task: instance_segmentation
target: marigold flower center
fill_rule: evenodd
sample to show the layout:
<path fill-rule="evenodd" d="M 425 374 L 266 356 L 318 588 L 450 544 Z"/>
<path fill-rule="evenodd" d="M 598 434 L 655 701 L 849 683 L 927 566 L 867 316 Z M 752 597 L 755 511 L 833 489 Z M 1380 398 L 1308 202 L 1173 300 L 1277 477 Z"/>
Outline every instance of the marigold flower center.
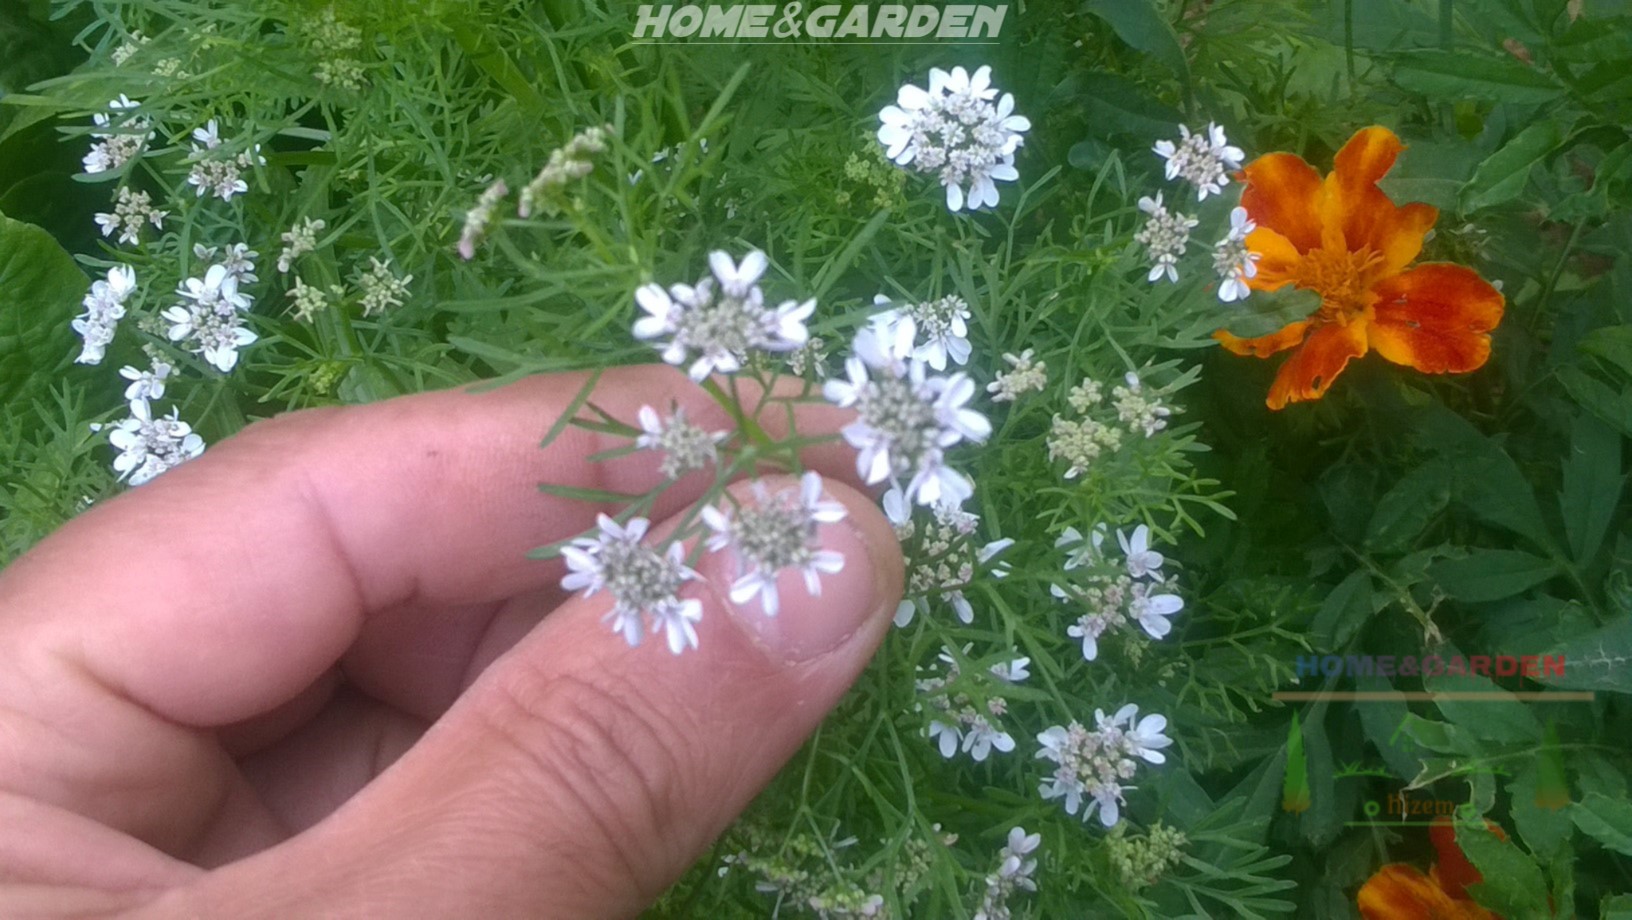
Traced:
<path fill-rule="evenodd" d="M 1323 300 L 1318 315 L 1321 321 L 1347 324 L 1362 315 L 1373 300 L 1370 290 L 1370 270 L 1382 257 L 1368 248 L 1355 252 L 1344 249 L 1320 248 L 1309 252 L 1299 261 L 1294 280 L 1297 287 L 1316 291 Z"/>

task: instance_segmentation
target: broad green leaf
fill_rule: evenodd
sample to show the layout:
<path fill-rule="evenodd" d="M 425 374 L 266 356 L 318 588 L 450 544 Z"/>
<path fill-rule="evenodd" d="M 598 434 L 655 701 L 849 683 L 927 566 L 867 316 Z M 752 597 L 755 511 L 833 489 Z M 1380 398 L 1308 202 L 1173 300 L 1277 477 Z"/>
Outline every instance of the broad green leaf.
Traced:
<path fill-rule="evenodd" d="M 1527 705 L 1505 692 L 1487 677 L 1464 674 L 1442 674 L 1424 679 L 1424 689 L 1434 692 L 1474 692 L 1491 695 L 1486 698 L 1472 700 L 1436 698 L 1435 705 L 1448 720 L 1473 737 L 1487 741 L 1536 744 L 1542 740 L 1544 730 Z"/>
<path fill-rule="evenodd" d="M 1182 114 L 1156 100 L 1145 90 L 1125 77 L 1107 72 L 1093 71 L 1082 75 L 1077 85 L 1085 107 L 1085 113 L 1096 136 L 1123 134 L 1137 136 L 1149 143 L 1148 138 L 1176 135 L 1177 125 L 1184 120 Z"/>
<path fill-rule="evenodd" d="M 1632 437 L 1632 386 L 1624 383 L 1618 388 L 1612 387 L 1577 365 L 1565 365 L 1557 368 L 1556 375 L 1572 399 L 1600 420 L 1627 436 Z"/>
<path fill-rule="evenodd" d="M 1442 407 L 1437 406 L 1423 411 L 1417 440 L 1425 447 L 1441 453 L 1452 469 L 1452 498 L 1476 516 L 1525 537 L 1538 546 L 1551 549 L 1555 546 L 1529 480 L 1503 448 L 1476 429 L 1464 418 Z"/>
<path fill-rule="evenodd" d="M 1590 793 L 1582 801 L 1572 804 L 1570 811 L 1570 816 L 1577 828 L 1606 847 L 1624 855 L 1632 856 L 1632 804 L 1623 799 L 1612 798 L 1596 793 Z"/>
<path fill-rule="evenodd" d="M 1600 905 L 1600 920 L 1632 920 L 1632 894 L 1618 894 L 1604 898 Z"/>
<path fill-rule="evenodd" d="M 1561 491 L 1559 501 L 1572 559 L 1585 566 L 1597 555 L 1613 519 L 1627 477 L 1621 473 L 1622 458 L 1621 437 L 1589 414 L 1581 414 L 1573 422 L 1569 454 L 1563 465 Z"/>
<path fill-rule="evenodd" d="M 1510 57 L 1477 56 L 1464 52 L 1436 50 L 1407 51 L 1396 56 L 1394 79 L 1404 89 L 1437 99 L 1459 101 L 1473 97 L 1518 104 L 1545 104 L 1563 96 L 1564 87 L 1548 74 Z"/>
<path fill-rule="evenodd" d="M 1370 701 L 1355 707 L 1359 714 L 1363 732 L 1376 748 L 1389 768 L 1402 778 L 1409 778 L 1420 770 L 1421 760 L 1410 741 L 1399 729 L 1409 712 L 1407 704 L 1402 701 L 1379 701 Z M 1355 690 L 1362 692 L 1387 692 L 1395 689 L 1388 679 L 1375 675 L 1360 675 L 1355 678 Z"/>
<path fill-rule="evenodd" d="M 1087 0 L 1084 8 L 1108 23 L 1120 39 L 1130 46 L 1151 56 L 1174 72 L 1187 87 L 1190 80 L 1188 61 L 1173 28 L 1150 0 Z"/>
<path fill-rule="evenodd" d="M 1545 670 L 1539 680 L 1555 688 L 1632 693 L 1632 617 L 1618 617 L 1600 629 L 1565 641 L 1547 654 L 1564 657 L 1565 662 L 1564 675 L 1548 674 Z"/>
<path fill-rule="evenodd" d="M 1450 723 L 1426 719 L 1414 713 L 1408 713 L 1401 722 L 1396 733 L 1431 751 L 1450 754 L 1470 754 L 1478 751 L 1479 743 L 1470 733 L 1458 726 Z"/>
<path fill-rule="evenodd" d="M 1372 586 L 1369 574 L 1363 570 L 1353 571 L 1327 595 L 1310 626 L 1310 637 L 1316 648 L 1335 651 L 1345 648 L 1375 609 L 1371 601 Z"/>
<path fill-rule="evenodd" d="M 1632 325 L 1604 326 L 1591 331 L 1581 339 L 1577 346 L 1582 352 L 1591 355 L 1616 368 L 1625 374 L 1632 376 Z"/>
<path fill-rule="evenodd" d="M 1543 918 L 1553 915 L 1547 905 L 1548 891 L 1540 867 L 1513 843 L 1501 839 L 1480 824 L 1457 826 L 1456 842 L 1483 878 L 1483 882 L 1467 887 L 1480 904 L 1506 917 Z"/>
<path fill-rule="evenodd" d="M 1558 574 L 1558 565 L 1552 561 L 1523 551 L 1494 549 L 1478 549 L 1461 558 L 1444 559 L 1430 566 L 1427 573 L 1453 598 L 1468 603 L 1492 601 L 1514 596 Z"/>
<path fill-rule="evenodd" d="M 1365 545 L 1375 552 L 1399 551 L 1409 546 L 1435 516 L 1447 506 L 1452 493 L 1452 476 L 1446 464 L 1431 461 L 1405 475 L 1377 502 L 1367 529 Z"/>
<path fill-rule="evenodd" d="M 1542 119 L 1529 126 L 1484 161 L 1462 192 L 1462 202 L 1464 210 L 1474 210 L 1506 203 L 1518 197 L 1523 190 L 1533 168 L 1556 150 L 1563 143 L 1563 132 L 1555 119 Z"/>
<path fill-rule="evenodd" d="M 1325 726 L 1327 703 L 1322 700 L 1311 707 L 1308 720 L 1303 726 L 1304 750 L 1307 761 L 1307 776 L 1311 807 L 1303 813 L 1299 823 L 1304 836 L 1313 844 L 1318 846 L 1332 840 L 1340 830 L 1343 817 L 1336 810 L 1335 768 L 1330 741 Z"/>
<path fill-rule="evenodd" d="M 1574 63 L 1614 63 L 1624 68 L 1632 65 L 1632 17 L 1620 16 L 1612 18 L 1596 18 L 1578 20 L 1553 41 L 1551 51 L 1558 60 Z"/>
<path fill-rule="evenodd" d="M 71 257 L 44 229 L 0 215 L 0 405 L 27 405 L 44 392 L 79 352 L 70 325 L 90 282 Z"/>
<path fill-rule="evenodd" d="M 1542 771 L 1539 763 L 1526 763 L 1506 786 L 1510 799 L 1510 810 L 1517 833 L 1531 851 L 1545 858 L 1550 858 L 1562 852 L 1572 832 L 1571 806 L 1566 796 L 1562 802 L 1551 795 L 1540 775 Z"/>

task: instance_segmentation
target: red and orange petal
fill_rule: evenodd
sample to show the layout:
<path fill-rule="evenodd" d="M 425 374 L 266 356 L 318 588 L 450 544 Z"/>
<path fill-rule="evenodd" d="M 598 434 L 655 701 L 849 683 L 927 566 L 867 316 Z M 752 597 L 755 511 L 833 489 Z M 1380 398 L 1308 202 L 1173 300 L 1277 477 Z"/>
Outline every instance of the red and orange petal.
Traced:
<path fill-rule="evenodd" d="M 1238 355 L 1247 356 L 1265 357 L 1300 345 L 1304 340 L 1312 321 L 1308 320 L 1299 320 L 1291 323 L 1268 335 L 1254 338 L 1244 338 L 1238 337 L 1224 330 L 1214 331 L 1213 336 L 1224 348 Z"/>
<path fill-rule="evenodd" d="M 1449 817 L 1439 816 L 1434 818 L 1429 830 L 1429 837 L 1438 854 L 1438 861 L 1434 869 L 1435 880 L 1447 893 L 1456 898 L 1467 898 L 1466 886 L 1483 882 L 1482 874 L 1472 865 L 1456 842 L 1456 833 L 1453 821 Z M 1505 832 L 1493 822 L 1486 821 L 1486 829 L 1503 841 L 1507 839 Z"/>
<path fill-rule="evenodd" d="M 1304 342 L 1281 366 L 1270 388 L 1266 403 L 1273 410 L 1282 409 L 1288 403 L 1322 398 L 1329 387 L 1351 359 L 1363 356 L 1368 348 L 1367 325 L 1362 319 L 1347 324 L 1331 323 L 1317 326 L 1310 332 Z"/>
<path fill-rule="evenodd" d="M 1376 298 L 1370 330 L 1370 346 L 1386 359 L 1428 373 L 1459 373 L 1477 369 L 1487 361 L 1490 351 L 1490 333 L 1501 321 L 1506 303 L 1502 294 L 1470 268 L 1446 263 L 1424 263 L 1407 271 L 1378 281 L 1372 288 Z"/>
<path fill-rule="evenodd" d="M 1473 901 L 1453 898 L 1431 878 L 1410 865 L 1395 863 L 1384 866 L 1368 880 L 1358 893 L 1358 905 L 1361 916 L 1367 920 L 1493 920 L 1494 915 Z"/>
<path fill-rule="evenodd" d="M 1245 184 L 1240 203 L 1259 227 L 1266 227 L 1282 235 L 1300 252 L 1306 252 L 1321 246 L 1320 201 L 1323 181 L 1317 171 L 1300 157 L 1287 153 L 1271 153 L 1258 158 L 1244 167 Z"/>

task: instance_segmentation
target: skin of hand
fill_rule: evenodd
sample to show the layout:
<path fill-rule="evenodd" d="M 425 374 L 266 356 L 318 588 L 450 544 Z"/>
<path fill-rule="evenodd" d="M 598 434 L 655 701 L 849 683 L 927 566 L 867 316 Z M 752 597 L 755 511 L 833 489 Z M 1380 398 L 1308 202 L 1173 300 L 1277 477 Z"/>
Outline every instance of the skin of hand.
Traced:
<path fill-rule="evenodd" d="M 301 411 L 258 423 L 150 483 L 89 509 L 0 573 L 0 917 L 626 917 L 636 915 L 687 869 L 789 759 L 860 673 L 887 631 L 902 589 L 902 560 L 890 526 L 856 481 L 853 452 L 840 441 L 820 444 L 802 457 L 849 516 L 819 528 L 819 543 L 845 555 L 843 572 L 823 576 L 821 597 L 809 598 L 797 573 L 784 573 L 778 618 L 725 597 L 736 569 L 729 553 L 705 554 L 682 595 L 703 600 L 699 649 L 672 656 L 660 634 L 631 649 L 600 620 L 611 600 L 562 592 L 563 561 L 529 561 L 527 551 L 592 529 L 598 507 L 537 492 L 539 482 L 640 494 L 661 482 L 651 450 L 593 463 L 590 455 L 628 442 L 572 427 L 542 451 L 539 440 L 579 392 L 584 375 L 542 376 L 485 392 L 452 389 L 362 406 Z M 648 365 L 605 372 L 591 398 L 618 419 L 676 400 L 699 425 L 728 428 L 726 412 L 676 370 Z M 685 476 L 651 510 L 655 535 L 703 495 L 713 472 Z M 835 433 L 852 416 L 827 404 L 797 406 L 800 434 Z M 780 405 L 761 414 L 767 430 L 786 431 L 787 413 Z"/>

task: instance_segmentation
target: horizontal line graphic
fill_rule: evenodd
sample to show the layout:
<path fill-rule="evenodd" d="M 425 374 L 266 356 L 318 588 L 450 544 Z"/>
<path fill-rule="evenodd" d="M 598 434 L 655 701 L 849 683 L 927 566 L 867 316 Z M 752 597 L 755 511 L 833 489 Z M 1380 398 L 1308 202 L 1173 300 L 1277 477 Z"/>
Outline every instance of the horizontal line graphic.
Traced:
<path fill-rule="evenodd" d="M 1553 702 L 1590 701 L 1596 699 L 1593 691 L 1387 691 L 1282 691 L 1271 694 L 1275 701 L 1470 701 L 1500 702 L 1505 701 L 1549 701 Z"/>

